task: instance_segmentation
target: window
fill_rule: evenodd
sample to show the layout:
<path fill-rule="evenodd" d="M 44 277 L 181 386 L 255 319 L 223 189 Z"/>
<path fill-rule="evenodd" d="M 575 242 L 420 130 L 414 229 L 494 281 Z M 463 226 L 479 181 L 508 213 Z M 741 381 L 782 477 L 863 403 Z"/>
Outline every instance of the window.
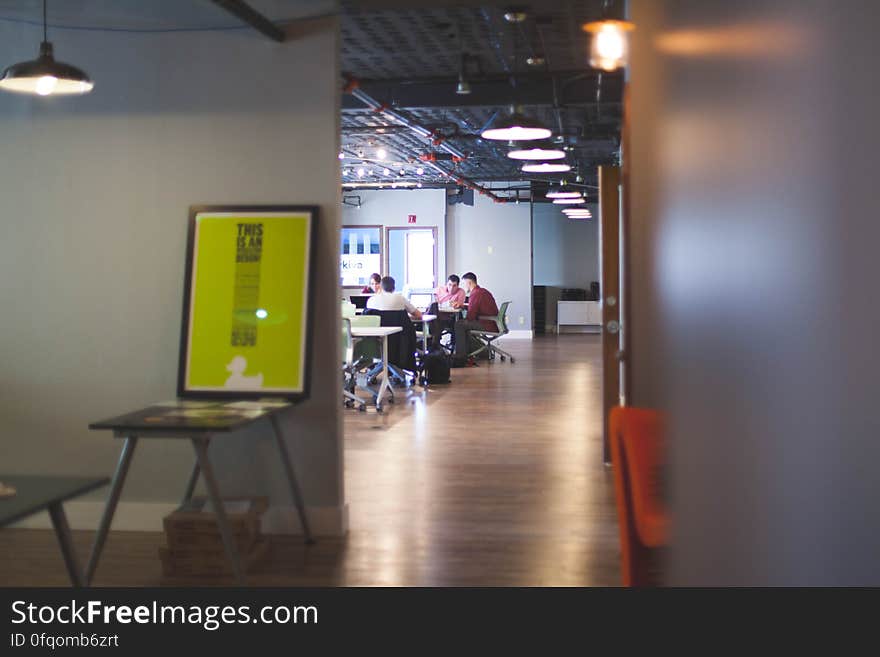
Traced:
<path fill-rule="evenodd" d="M 367 284 L 372 273 L 381 273 L 381 226 L 348 226 L 341 229 L 340 262 L 340 285 L 344 287 L 363 287 Z"/>

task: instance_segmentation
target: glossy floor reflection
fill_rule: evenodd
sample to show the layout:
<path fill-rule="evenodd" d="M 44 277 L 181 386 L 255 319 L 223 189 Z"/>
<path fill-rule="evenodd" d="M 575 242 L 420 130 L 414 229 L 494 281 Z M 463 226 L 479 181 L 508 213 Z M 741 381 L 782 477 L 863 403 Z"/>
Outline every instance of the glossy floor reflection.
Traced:
<path fill-rule="evenodd" d="M 507 340 L 504 346 L 516 356 L 516 363 L 481 363 L 479 367 L 453 370 L 453 384 L 399 395 L 388 414 L 345 412 L 345 474 L 351 533 L 344 539 L 324 539 L 307 551 L 296 537 L 275 539 L 270 560 L 247 580 L 250 585 L 557 586 L 618 585 L 619 553 L 611 473 L 601 461 L 600 338 L 592 335 L 546 336 L 532 341 Z M 0 580 L 6 585 L 68 585 L 53 534 L 47 530 L 0 530 Z M 155 549 L 163 542 L 162 534 L 119 532 L 111 534 L 95 583 L 99 585 L 157 585 L 162 580 Z M 91 533 L 76 532 L 81 558 L 86 552 Z"/>

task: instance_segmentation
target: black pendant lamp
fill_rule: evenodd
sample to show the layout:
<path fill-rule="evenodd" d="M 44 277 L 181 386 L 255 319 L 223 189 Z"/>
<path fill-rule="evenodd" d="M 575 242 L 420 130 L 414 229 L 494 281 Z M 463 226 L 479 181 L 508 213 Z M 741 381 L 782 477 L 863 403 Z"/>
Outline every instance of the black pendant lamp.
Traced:
<path fill-rule="evenodd" d="M 5 69 L 0 80 L 0 89 L 15 93 L 34 94 L 43 96 L 84 94 L 90 92 L 94 87 L 94 83 L 86 73 L 77 67 L 56 61 L 53 55 L 53 46 L 47 39 L 46 0 L 43 0 L 43 40 L 40 45 L 40 51 L 37 59 L 15 64 Z"/>

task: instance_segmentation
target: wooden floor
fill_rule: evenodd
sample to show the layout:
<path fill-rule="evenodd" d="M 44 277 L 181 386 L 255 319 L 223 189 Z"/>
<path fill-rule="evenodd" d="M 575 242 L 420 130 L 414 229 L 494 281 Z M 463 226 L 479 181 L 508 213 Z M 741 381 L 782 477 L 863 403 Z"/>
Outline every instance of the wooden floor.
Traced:
<path fill-rule="evenodd" d="M 438 586 L 576 586 L 619 584 L 619 552 L 611 473 L 601 462 L 600 343 L 598 335 L 546 336 L 530 341 L 509 340 L 504 346 L 516 356 L 516 363 L 481 362 L 479 367 L 453 370 L 453 383 L 427 391 L 397 392 L 397 402 L 386 415 L 345 410 L 345 443 L 346 497 L 350 506 L 350 534 L 344 539 L 323 539 L 307 550 L 297 538 L 275 538 L 270 560 L 247 580 L 249 585 Z M 50 530 L 0 530 L 0 586 L 68 585 L 58 549 Z M 159 533 L 114 532 L 108 541 L 94 584 L 126 586 L 157 585 L 162 581 L 156 548 L 164 541 Z M 81 559 L 85 556 L 92 533 L 75 532 Z"/>

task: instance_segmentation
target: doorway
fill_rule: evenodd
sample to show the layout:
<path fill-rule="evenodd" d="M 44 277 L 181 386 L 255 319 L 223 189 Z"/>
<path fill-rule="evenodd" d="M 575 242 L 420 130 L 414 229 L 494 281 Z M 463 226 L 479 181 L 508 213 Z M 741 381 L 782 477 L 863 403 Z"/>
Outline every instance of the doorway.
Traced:
<path fill-rule="evenodd" d="M 396 290 L 408 295 L 413 292 L 432 292 L 437 284 L 438 258 L 437 241 L 437 227 L 412 228 L 404 227 L 386 227 L 386 254 L 385 271 L 396 280 Z"/>

